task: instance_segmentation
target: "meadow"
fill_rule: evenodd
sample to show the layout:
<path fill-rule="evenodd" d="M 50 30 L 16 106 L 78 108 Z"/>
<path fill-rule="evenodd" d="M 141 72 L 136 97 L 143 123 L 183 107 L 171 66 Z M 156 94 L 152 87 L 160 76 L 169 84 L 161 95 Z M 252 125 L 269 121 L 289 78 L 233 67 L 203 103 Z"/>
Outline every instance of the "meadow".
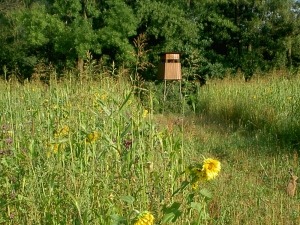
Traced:
<path fill-rule="evenodd" d="M 212 80 L 202 87 L 197 86 L 195 91 L 189 94 L 166 96 L 166 101 L 162 101 L 161 88 L 150 85 L 135 87 L 123 77 L 102 76 L 98 81 L 50 80 L 50 86 L 35 82 L 22 84 L 0 81 L 0 113 L 0 224 L 134 224 L 134 219 L 142 212 L 147 211 L 153 215 L 155 224 L 300 224 L 300 212 L 299 193 L 292 197 L 287 195 L 286 188 L 289 181 L 289 169 L 299 175 L 300 97 L 300 78 L 281 75 L 254 79 L 248 82 L 235 78 L 229 78 L 222 80 Z M 207 158 L 212 158 L 221 162 L 221 171 L 215 179 L 194 186 L 188 168 L 200 164 Z M 169 109 L 170 105 L 175 105 L 177 109 Z"/>

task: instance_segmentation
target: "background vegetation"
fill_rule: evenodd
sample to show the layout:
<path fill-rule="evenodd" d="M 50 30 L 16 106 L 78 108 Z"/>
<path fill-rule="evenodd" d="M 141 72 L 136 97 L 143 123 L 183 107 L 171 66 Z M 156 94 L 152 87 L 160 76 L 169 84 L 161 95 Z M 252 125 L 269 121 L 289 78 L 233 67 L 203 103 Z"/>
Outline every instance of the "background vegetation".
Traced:
<path fill-rule="evenodd" d="M 271 71 L 275 69 L 287 69 L 292 73 L 298 70 L 300 59 L 300 53 L 299 1 L 291 0 L 270 0 L 266 1 L 254 0 L 221 0 L 217 1 L 207 0 L 200 1 L 186 0 L 166 0 L 160 1 L 140 0 L 136 1 L 126 0 L 76 0 L 72 1 L 50 0 L 10 0 L 0 2 L 0 42 L 0 74 L 7 77 L 14 73 L 21 81 L 25 78 L 31 77 L 41 64 L 52 65 L 57 71 L 77 67 L 79 74 L 83 69 L 83 63 L 92 57 L 99 64 L 103 66 L 109 66 L 114 62 L 117 68 L 126 68 L 137 73 L 147 79 L 154 79 L 159 53 L 166 51 L 177 51 L 182 53 L 183 65 L 186 71 L 185 76 L 189 77 L 200 76 L 204 78 L 213 77 L 222 77 L 227 73 L 234 73 L 240 69 L 247 79 L 257 72 Z M 143 55 L 139 54 L 141 49 L 148 53 Z M 144 66 L 136 67 L 137 63 Z"/>

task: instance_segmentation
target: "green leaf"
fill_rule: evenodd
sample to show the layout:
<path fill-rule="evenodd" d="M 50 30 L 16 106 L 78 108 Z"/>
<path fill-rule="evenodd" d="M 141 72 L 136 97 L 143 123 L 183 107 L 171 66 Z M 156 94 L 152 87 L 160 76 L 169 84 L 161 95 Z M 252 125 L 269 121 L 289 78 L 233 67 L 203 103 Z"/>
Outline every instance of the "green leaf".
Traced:
<path fill-rule="evenodd" d="M 125 128 L 123 132 L 122 132 L 120 136 L 121 136 L 122 139 L 126 134 L 127 134 L 131 127 L 131 123 L 129 123 Z"/>
<path fill-rule="evenodd" d="M 187 202 L 190 203 L 193 201 L 195 194 L 196 193 L 190 193 L 186 198 Z"/>
<path fill-rule="evenodd" d="M 175 222 L 181 215 L 182 213 L 179 209 L 179 208 L 181 204 L 182 203 L 175 202 L 169 207 L 164 206 L 163 210 L 164 214 L 164 216 L 162 222 L 163 223 L 171 222 Z"/>
<path fill-rule="evenodd" d="M 172 222 L 173 220 L 176 216 L 176 214 L 172 212 L 164 215 L 162 220 L 162 224 Z"/>
<path fill-rule="evenodd" d="M 120 199 L 121 200 L 128 203 L 129 204 L 134 204 L 132 203 L 136 200 L 135 199 L 133 196 L 127 195 L 129 196 L 121 196 Z"/>
<path fill-rule="evenodd" d="M 174 192 L 172 196 L 174 196 L 179 192 L 183 190 L 187 187 L 190 182 L 186 181 L 184 181 L 180 184 L 182 185 L 176 190 Z"/>
<path fill-rule="evenodd" d="M 111 220 L 111 225 L 118 225 L 122 223 L 123 225 L 126 221 L 126 219 L 124 217 L 117 214 L 114 214 L 110 216 L 112 221 Z"/>
<path fill-rule="evenodd" d="M 111 116 L 112 113 L 110 109 L 107 107 L 106 106 L 102 101 L 99 101 L 100 104 L 103 110 L 106 114 L 107 116 Z"/>
<path fill-rule="evenodd" d="M 191 204 L 191 208 L 194 209 L 200 213 L 202 211 L 203 207 L 203 203 L 193 202 Z"/>
<path fill-rule="evenodd" d="M 132 94 L 132 91 L 130 91 L 130 92 L 126 97 L 119 109 L 119 113 L 128 101 L 130 98 Z"/>
<path fill-rule="evenodd" d="M 208 189 L 204 188 L 200 190 L 200 194 L 209 199 L 211 199 L 212 198 L 212 194 L 211 193 Z"/>

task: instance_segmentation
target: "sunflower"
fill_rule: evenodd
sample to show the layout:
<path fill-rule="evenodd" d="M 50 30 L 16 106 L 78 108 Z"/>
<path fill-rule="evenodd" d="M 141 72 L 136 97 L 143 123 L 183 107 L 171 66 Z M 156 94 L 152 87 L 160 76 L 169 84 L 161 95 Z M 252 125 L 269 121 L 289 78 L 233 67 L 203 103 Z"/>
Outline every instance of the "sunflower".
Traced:
<path fill-rule="evenodd" d="M 99 139 L 100 135 L 100 133 L 96 131 L 94 131 L 92 132 L 88 134 L 87 133 L 86 139 L 85 139 L 87 143 L 91 143 L 97 141 Z"/>
<path fill-rule="evenodd" d="M 54 132 L 54 136 L 55 138 L 64 137 L 68 135 L 70 130 L 70 128 L 66 125 L 64 126 L 60 129 Z"/>
<path fill-rule="evenodd" d="M 153 225 L 154 223 L 154 216 L 149 212 L 147 211 L 143 211 L 145 212 L 140 213 L 137 218 L 135 223 L 133 224 L 136 225 Z"/>
<path fill-rule="evenodd" d="M 221 163 L 217 160 L 210 158 L 208 158 L 203 161 L 202 171 L 203 177 L 207 180 L 211 180 L 215 178 L 217 176 L 221 169 Z"/>

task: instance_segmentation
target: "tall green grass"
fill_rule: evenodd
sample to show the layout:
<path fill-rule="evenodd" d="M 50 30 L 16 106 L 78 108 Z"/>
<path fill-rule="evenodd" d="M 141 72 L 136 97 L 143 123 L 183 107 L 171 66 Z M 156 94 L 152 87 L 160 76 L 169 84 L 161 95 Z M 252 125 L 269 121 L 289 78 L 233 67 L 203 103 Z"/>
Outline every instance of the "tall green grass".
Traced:
<path fill-rule="evenodd" d="M 156 104 L 163 104 L 158 92 L 151 89 L 142 90 L 145 97 L 142 101 L 135 96 L 136 90 L 124 79 L 105 77 L 97 82 L 87 81 L 79 83 L 68 81 L 63 82 L 51 81 L 49 86 L 27 83 L 23 85 L 2 82 L 0 100 L 0 151 L 0 223 L 7 224 L 131 224 L 138 211 L 148 210 L 154 215 L 156 224 L 298 224 L 300 219 L 298 194 L 293 199 L 285 194 L 285 187 L 288 181 L 288 169 L 292 168 L 297 175 L 299 163 L 296 138 L 297 113 L 297 80 L 254 81 L 250 84 L 233 81 L 211 83 L 200 89 L 195 102 L 194 115 L 187 109 L 186 98 L 176 102 L 177 107 L 181 105 L 181 112 L 176 114 L 158 113 L 155 108 Z M 195 191 L 189 186 L 182 188 L 188 178 L 183 172 L 190 165 L 202 161 L 203 157 L 214 157 L 222 162 L 222 172 L 216 180 L 205 184 Z M 289 131 L 287 142 L 293 145 L 280 145 L 275 141 L 283 137 L 284 131 Z M 289 121 L 284 121 L 285 115 L 290 115 Z"/>
<path fill-rule="evenodd" d="M 1 172 L 1 222 L 9 224 L 129 224 L 136 215 L 136 211 L 148 210 L 155 214 L 157 222 L 163 218 L 162 205 L 171 202 L 171 195 L 176 186 L 175 177 L 182 172 L 183 167 L 181 136 L 175 137 L 163 128 L 159 130 L 152 121 L 153 117 L 151 109 L 142 107 L 138 100 L 134 95 L 134 91 L 128 83 L 120 79 L 104 78 L 99 83 L 87 82 L 83 84 L 66 82 L 62 83 L 53 82 L 48 86 L 31 84 L 19 85 L 15 83 L 1 83 L 1 110 Z"/>
<path fill-rule="evenodd" d="M 225 124 L 226 123 L 239 128 L 244 127 L 247 131 L 262 132 L 272 137 L 274 141 L 295 146 L 295 148 L 299 148 L 300 132 L 300 81 L 298 78 L 276 77 L 266 79 L 254 80 L 250 82 L 245 82 L 237 80 L 225 80 L 221 82 L 213 82 L 202 89 L 198 97 L 198 110 L 202 113 Z"/>
<path fill-rule="evenodd" d="M 201 127 L 207 128 L 204 133 L 208 137 L 203 140 L 204 144 L 200 148 L 207 148 L 223 162 L 223 175 L 215 190 L 220 191 L 216 201 L 219 205 L 220 212 L 214 224 L 299 224 L 300 218 L 298 196 L 294 199 L 288 197 L 285 192 L 289 178 L 288 171 L 290 168 L 299 174 L 299 113 L 300 81 L 297 77 L 292 79 L 285 77 L 268 77 L 247 82 L 236 79 L 226 79 L 222 81 L 213 81 L 199 91 L 197 105 L 197 123 L 202 123 Z"/>

